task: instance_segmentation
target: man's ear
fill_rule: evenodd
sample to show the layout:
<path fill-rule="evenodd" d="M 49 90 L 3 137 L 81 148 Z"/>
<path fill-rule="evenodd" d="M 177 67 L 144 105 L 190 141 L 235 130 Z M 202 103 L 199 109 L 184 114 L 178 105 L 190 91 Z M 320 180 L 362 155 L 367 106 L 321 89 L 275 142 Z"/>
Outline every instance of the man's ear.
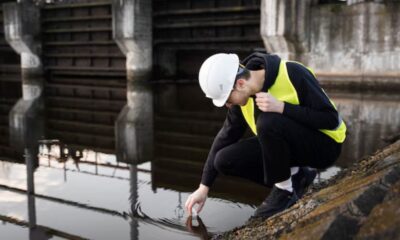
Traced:
<path fill-rule="evenodd" d="M 246 80 L 241 78 L 242 79 L 238 79 L 236 83 L 236 87 L 240 89 L 243 88 L 246 83 Z"/>

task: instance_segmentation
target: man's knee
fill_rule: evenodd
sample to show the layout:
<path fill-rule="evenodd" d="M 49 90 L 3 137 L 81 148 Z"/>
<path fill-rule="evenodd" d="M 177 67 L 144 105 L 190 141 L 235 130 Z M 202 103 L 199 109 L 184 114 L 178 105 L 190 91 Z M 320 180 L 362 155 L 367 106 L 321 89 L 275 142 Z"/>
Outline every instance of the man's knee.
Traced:
<path fill-rule="evenodd" d="M 232 166 L 231 167 L 231 162 L 229 158 L 229 154 L 227 153 L 226 149 L 220 149 L 222 150 L 218 151 L 214 159 L 214 166 L 216 170 L 220 173 L 224 174 L 228 174 L 229 170 Z"/>
<path fill-rule="evenodd" d="M 281 114 L 277 113 L 264 112 L 259 115 L 257 121 L 257 133 L 263 135 L 268 135 L 273 134 L 280 133 L 284 130 L 284 126 L 283 122 L 285 121 L 285 117 Z"/>

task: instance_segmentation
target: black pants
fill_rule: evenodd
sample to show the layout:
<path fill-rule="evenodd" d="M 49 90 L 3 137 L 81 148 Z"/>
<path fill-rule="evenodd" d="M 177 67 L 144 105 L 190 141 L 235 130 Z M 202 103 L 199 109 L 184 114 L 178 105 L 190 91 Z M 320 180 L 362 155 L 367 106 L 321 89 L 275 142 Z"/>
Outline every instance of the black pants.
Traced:
<path fill-rule="evenodd" d="M 242 177 L 263 185 L 272 186 L 274 183 L 284 181 L 290 177 L 290 167 L 297 166 L 306 166 L 321 169 L 331 166 L 341 153 L 341 144 L 339 144 L 326 135 L 319 131 L 308 128 L 281 114 L 273 113 L 261 113 L 257 120 L 257 136 L 248 138 L 226 147 L 218 151 L 215 158 L 214 163 L 215 168 L 222 174 Z"/>

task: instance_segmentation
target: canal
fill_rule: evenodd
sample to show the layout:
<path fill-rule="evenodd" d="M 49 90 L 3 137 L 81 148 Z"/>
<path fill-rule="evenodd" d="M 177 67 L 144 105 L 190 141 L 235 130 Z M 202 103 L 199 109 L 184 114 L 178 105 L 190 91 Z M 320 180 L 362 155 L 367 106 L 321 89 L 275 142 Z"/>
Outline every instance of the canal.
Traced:
<path fill-rule="evenodd" d="M 185 180 L 182 176 L 170 174 L 159 174 L 162 167 L 160 160 L 144 162 L 135 166 L 118 160 L 116 152 L 81 146 L 73 142 L 66 142 L 61 138 L 55 140 L 44 137 L 21 152 L 6 139 L 2 140 L 0 155 L 0 218 L 2 222 L 0 229 L 1 239 L 206 239 L 213 235 L 244 224 L 252 214 L 256 206 L 266 195 L 268 190 L 250 183 L 227 177 L 221 184 L 223 191 L 218 190 L 211 194 L 199 218 L 195 219 L 189 218 L 184 210 L 184 203 L 189 194 L 196 188 L 196 184 Z M 363 157 L 388 144 L 391 136 L 400 133 L 400 95 L 396 93 L 379 93 L 329 92 L 348 126 L 348 137 L 344 145 L 342 154 L 336 165 L 322 172 L 317 181 L 324 181 Z M 192 174 L 201 175 L 201 168 Z"/>

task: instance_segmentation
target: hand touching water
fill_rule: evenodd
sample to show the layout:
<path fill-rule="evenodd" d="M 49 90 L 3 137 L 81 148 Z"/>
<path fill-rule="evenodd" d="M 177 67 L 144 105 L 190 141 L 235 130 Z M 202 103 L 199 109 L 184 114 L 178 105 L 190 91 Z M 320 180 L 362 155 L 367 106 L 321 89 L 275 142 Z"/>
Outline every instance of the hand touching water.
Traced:
<path fill-rule="evenodd" d="M 284 102 L 278 100 L 269 93 L 263 92 L 258 92 L 260 93 L 256 93 L 256 98 L 255 100 L 256 104 L 261 111 L 266 112 L 270 112 L 283 113 L 284 107 Z"/>
<path fill-rule="evenodd" d="M 189 196 L 185 204 L 185 208 L 189 215 L 192 215 L 192 209 L 195 204 L 197 204 L 199 205 L 197 210 L 198 214 L 202 209 L 204 205 L 207 198 L 208 193 L 209 189 L 208 187 L 202 184 L 200 184 L 199 188 Z"/>

